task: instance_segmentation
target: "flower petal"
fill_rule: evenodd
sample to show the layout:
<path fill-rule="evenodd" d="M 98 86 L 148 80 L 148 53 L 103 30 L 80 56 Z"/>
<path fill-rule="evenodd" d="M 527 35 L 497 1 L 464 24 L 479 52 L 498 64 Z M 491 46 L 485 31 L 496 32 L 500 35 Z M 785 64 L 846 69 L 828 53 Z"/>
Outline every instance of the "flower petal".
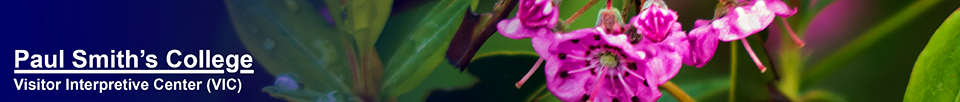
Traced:
<path fill-rule="evenodd" d="M 776 16 L 791 16 L 797 12 L 795 9 L 791 9 L 783 2 L 779 0 L 754 0 L 750 5 L 732 8 L 729 14 L 728 14 L 723 17 L 719 18 L 710 24 L 714 26 L 715 32 L 719 34 L 719 40 L 726 42 L 742 39 L 761 31 L 768 27 L 772 23 Z"/>
<path fill-rule="evenodd" d="M 639 69 L 647 69 L 650 75 L 647 79 L 653 82 L 657 85 L 661 85 L 676 75 L 679 71 L 682 66 L 682 62 L 689 51 L 690 47 L 690 42 L 685 33 L 681 30 L 675 30 L 671 36 L 667 37 L 664 41 L 658 42 L 652 42 L 648 40 L 645 40 L 638 44 L 636 46 L 638 50 L 646 53 L 647 58 L 641 61 L 642 63 Z M 709 28 L 708 26 L 703 28 Z"/>
<path fill-rule="evenodd" d="M 658 43 L 658 47 L 662 49 L 659 53 L 652 58 L 653 61 L 648 62 L 648 65 L 657 65 L 655 66 L 651 66 L 652 70 L 655 80 L 652 80 L 659 86 L 666 82 L 670 79 L 674 77 L 678 73 L 682 66 L 683 53 L 687 53 L 689 48 L 690 44 L 684 33 L 681 31 L 676 31 L 675 34 L 670 34 L 674 36 L 668 37 L 665 41 Z"/>
<path fill-rule="evenodd" d="M 550 55 L 549 50 L 556 40 L 554 35 L 557 35 L 555 34 L 543 34 L 545 35 L 533 37 L 531 40 L 531 43 L 534 49 L 537 53 L 537 54 L 541 56 L 541 58 L 548 59 L 554 56 L 548 56 Z"/>
<path fill-rule="evenodd" d="M 561 77 L 562 71 L 567 71 L 576 66 L 577 65 L 571 64 L 566 64 L 558 59 L 547 59 L 544 71 L 547 78 L 547 87 L 552 93 L 555 96 L 560 100 L 569 102 L 582 100 L 582 97 L 587 93 L 589 88 L 586 86 L 592 84 L 592 76 L 588 74 L 563 74 L 565 77 Z"/>
<path fill-rule="evenodd" d="M 774 16 L 769 14 L 771 12 L 763 12 L 766 10 L 756 10 L 749 8 L 743 7 L 739 7 L 733 12 L 738 13 L 738 17 L 734 19 L 734 22 L 731 22 L 735 27 L 741 37 L 739 38 L 745 38 L 745 37 L 753 34 L 762 30 L 770 23 L 771 23 Z"/>
<path fill-rule="evenodd" d="M 699 19 L 695 21 L 695 23 L 694 27 L 699 27 L 708 25 L 712 22 L 709 20 L 705 20 Z"/>
<path fill-rule="evenodd" d="M 594 35 L 600 35 L 596 29 L 580 29 L 568 33 L 562 34 L 558 34 L 558 36 L 554 36 L 555 40 L 549 49 L 550 53 L 561 53 L 566 50 L 579 50 L 583 51 L 588 49 L 587 46 L 597 45 L 601 41 L 592 37 Z"/>
<path fill-rule="evenodd" d="M 787 4 L 780 0 L 767 0 L 766 3 L 767 3 L 766 5 L 768 10 L 773 12 L 778 16 L 784 17 L 788 17 L 794 15 L 797 11 L 795 6 L 792 10 Z"/>
<path fill-rule="evenodd" d="M 550 33 L 551 31 L 541 28 L 532 28 L 524 26 L 517 18 L 509 18 L 511 19 L 506 19 L 499 22 L 497 25 L 498 32 L 502 35 L 508 38 L 515 39 L 519 39 L 528 38 L 541 35 L 545 33 Z"/>
<path fill-rule="evenodd" d="M 713 29 L 710 27 L 699 27 L 692 30 L 688 36 L 689 41 L 690 43 L 689 52 L 684 58 L 683 63 L 687 65 L 694 66 L 699 68 L 703 66 L 711 60 L 715 52 L 718 42 L 717 38 L 718 34 L 713 32 Z"/>
<path fill-rule="evenodd" d="M 675 23 L 678 17 L 675 11 L 655 5 L 653 5 L 649 8 L 644 10 L 639 14 L 631 19 L 630 24 L 636 28 L 638 34 L 643 34 L 644 38 L 652 40 L 655 42 L 661 41 L 668 37 L 671 31 L 675 29 L 679 29 L 679 27 L 674 27 L 674 23 Z"/>

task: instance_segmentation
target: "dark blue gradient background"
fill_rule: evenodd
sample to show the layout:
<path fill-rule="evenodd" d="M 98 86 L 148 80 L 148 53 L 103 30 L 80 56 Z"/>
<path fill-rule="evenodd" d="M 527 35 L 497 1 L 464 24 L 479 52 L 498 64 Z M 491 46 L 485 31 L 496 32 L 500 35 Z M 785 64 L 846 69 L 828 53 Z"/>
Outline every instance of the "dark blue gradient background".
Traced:
<path fill-rule="evenodd" d="M 12 57 L 9 53 L 19 49 L 28 50 L 32 54 L 56 54 L 58 50 L 64 50 L 65 69 L 74 69 L 70 63 L 74 59 L 68 54 L 77 49 L 84 49 L 89 54 L 108 54 L 110 50 L 128 50 L 132 52 L 142 49 L 149 53 L 156 54 L 160 63 L 158 69 L 169 68 L 164 61 L 167 50 L 178 49 L 185 53 L 196 54 L 199 49 L 209 49 L 214 53 L 248 53 L 235 33 L 223 1 L 219 0 L 101 0 L 94 1 L 76 0 L 54 0 L 42 1 L 26 0 L 24 1 L 5 1 L 0 4 L 0 19 L 3 47 L 8 53 L 5 68 L 2 86 L 4 101 L 172 101 L 279 101 L 260 91 L 262 87 L 272 84 L 273 77 L 257 63 L 252 68 L 256 70 L 254 75 L 229 74 L 225 75 L 13 75 Z M 243 80 L 243 88 L 241 93 L 229 92 L 224 91 L 220 92 L 208 93 L 204 90 L 194 91 L 158 91 L 152 89 L 148 91 L 105 91 L 101 93 L 94 91 L 66 91 L 62 85 L 60 91 L 17 91 L 10 78 L 43 78 L 49 80 L 79 79 L 112 81 L 130 78 L 152 82 L 157 76 L 169 80 L 205 80 L 212 77 L 236 77 Z M 21 69 L 29 69 L 29 62 L 21 62 Z M 145 69 L 142 59 L 140 69 Z"/>

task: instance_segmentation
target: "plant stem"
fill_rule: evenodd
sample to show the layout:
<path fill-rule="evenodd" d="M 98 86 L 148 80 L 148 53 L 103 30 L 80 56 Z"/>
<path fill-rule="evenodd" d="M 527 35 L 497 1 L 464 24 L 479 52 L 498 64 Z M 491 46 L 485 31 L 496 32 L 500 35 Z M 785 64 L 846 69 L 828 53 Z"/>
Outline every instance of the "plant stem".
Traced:
<path fill-rule="evenodd" d="M 449 47 L 448 49 L 447 56 L 459 56 L 457 57 L 448 57 L 455 66 L 463 71 L 471 60 L 472 60 L 476 53 L 487 39 L 493 35 L 496 31 L 496 24 L 500 21 L 507 18 L 510 14 L 512 10 L 516 7 L 518 0 L 501 0 L 500 3 L 496 5 L 491 13 L 484 14 L 479 17 L 475 17 L 475 15 L 466 15 L 464 21 L 459 29 L 454 37 L 455 41 L 451 41 L 452 45 L 456 43 L 458 45 L 467 45 L 467 47 Z M 464 24 L 469 24 L 474 23 L 477 25 L 471 25 L 465 26 Z M 453 42 L 456 41 L 461 41 L 463 40 L 470 40 L 463 42 Z M 467 28 L 461 28 L 463 27 L 469 27 Z"/>
<path fill-rule="evenodd" d="M 730 83 L 729 100 L 727 101 L 731 102 L 734 102 L 735 100 L 736 79 L 737 77 L 737 67 L 736 69 L 737 63 L 737 46 L 736 41 L 731 41 L 730 44 L 731 48 L 730 49 L 730 59 L 731 57 L 730 64 Z"/>
<path fill-rule="evenodd" d="M 591 7 L 599 1 L 597 0 L 590 0 L 585 6 L 580 9 L 569 18 L 564 21 L 564 24 L 571 24 L 581 15 Z"/>
<path fill-rule="evenodd" d="M 660 86 L 659 87 L 664 89 L 667 91 L 679 101 L 682 102 L 697 102 L 692 98 L 679 87 L 675 84 L 670 81 L 667 82 Z"/>
<path fill-rule="evenodd" d="M 634 4 L 635 0 L 622 0 L 624 4 L 623 4 L 622 8 L 623 7 L 621 14 L 621 18 L 626 19 L 624 20 L 628 20 L 631 18 L 627 18 L 634 12 L 632 11 L 630 11 L 634 8 Z M 632 14 L 635 15 L 639 13 L 637 13 Z M 639 12 L 638 10 L 637 12 Z"/>

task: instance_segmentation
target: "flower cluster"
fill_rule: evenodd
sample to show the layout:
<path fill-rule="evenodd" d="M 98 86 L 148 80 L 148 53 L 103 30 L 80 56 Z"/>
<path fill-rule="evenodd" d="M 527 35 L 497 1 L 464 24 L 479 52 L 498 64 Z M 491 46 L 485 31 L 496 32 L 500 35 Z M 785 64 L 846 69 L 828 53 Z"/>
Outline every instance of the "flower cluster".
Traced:
<path fill-rule="evenodd" d="M 607 7 L 599 13 L 596 27 L 564 32 L 553 30 L 558 16 L 556 5 L 550 0 L 520 0 L 517 17 L 500 21 L 497 26 L 498 30 L 503 36 L 514 39 L 531 38 L 532 46 L 541 57 L 530 73 L 516 84 L 518 88 L 542 62 L 546 60 L 545 69 L 548 89 L 559 99 L 565 101 L 625 101 L 636 102 L 656 101 L 662 95 L 657 87 L 665 83 L 676 75 L 683 64 L 700 67 L 706 64 L 715 52 L 718 41 L 730 41 L 742 39 L 765 28 L 772 22 L 774 16 L 789 16 L 797 11 L 788 9 L 782 1 L 772 0 L 739 1 L 749 3 L 736 6 L 729 9 L 731 13 L 712 21 L 701 20 L 697 22 L 696 27 L 689 35 L 681 29 L 681 23 L 677 22 L 678 14 L 672 10 L 661 0 L 648 0 L 644 3 L 640 12 L 625 25 L 620 16 L 620 12 L 611 6 L 611 0 L 607 0 Z"/>

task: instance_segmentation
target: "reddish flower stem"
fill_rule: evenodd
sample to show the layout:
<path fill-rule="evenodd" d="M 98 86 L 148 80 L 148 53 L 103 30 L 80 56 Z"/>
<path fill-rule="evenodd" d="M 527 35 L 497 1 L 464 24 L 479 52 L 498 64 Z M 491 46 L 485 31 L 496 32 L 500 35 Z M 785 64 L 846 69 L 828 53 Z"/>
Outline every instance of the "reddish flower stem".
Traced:
<path fill-rule="evenodd" d="M 606 4 L 606 8 L 608 9 L 612 9 L 612 0 L 607 0 Z"/>
<path fill-rule="evenodd" d="M 569 18 L 564 21 L 564 24 L 568 24 L 568 25 L 572 23 L 581 15 L 587 10 L 595 4 L 599 0 L 590 0 L 585 6 L 580 9 Z"/>

